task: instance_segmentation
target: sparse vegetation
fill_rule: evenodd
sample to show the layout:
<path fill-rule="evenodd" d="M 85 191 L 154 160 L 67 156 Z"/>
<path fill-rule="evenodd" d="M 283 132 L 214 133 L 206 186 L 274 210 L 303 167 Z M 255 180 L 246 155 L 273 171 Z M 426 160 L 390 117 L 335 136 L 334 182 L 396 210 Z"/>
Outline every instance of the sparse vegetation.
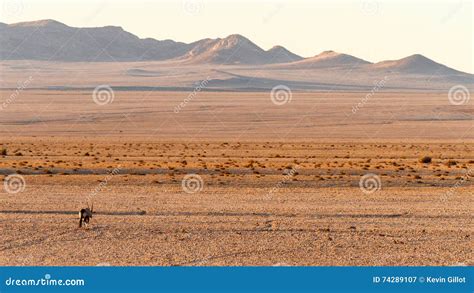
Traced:
<path fill-rule="evenodd" d="M 195 225 L 193 213 L 209 215 L 208 211 L 216 207 L 230 213 L 219 215 L 218 222 L 210 219 L 197 225 L 209 225 L 210 229 L 225 227 L 225 233 L 238 233 L 243 239 L 234 243 L 245 248 L 248 239 L 253 242 L 255 233 L 242 233 L 237 214 L 248 211 L 249 220 L 259 225 L 263 217 L 252 218 L 254 213 L 270 213 L 277 203 L 280 212 L 271 217 L 275 229 L 297 231 L 298 237 L 312 239 L 313 230 L 299 230 L 302 223 L 290 220 L 295 210 L 299 216 L 313 215 L 318 212 L 318 206 L 324 205 L 325 214 L 339 213 L 338 220 L 331 229 L 333 240 L 346 245 L 350 239 L 336 233 L 343 222 L 345 229 L 351 226 L 358 227 L 350 233 L 364 233 L 364 218 L 348 218 L 343 215 L 360 213 L 361 205 L 353 203 L 362 199 L 372 215 L 378 216 L 378 210 L 385 214 L 399 195 L 416 198 L 410 203 L 421 215 L 425 210 L 434 213 L 430 205 L 432 198 L 424 196 L 434 190 L 431 186 L 446 190 L 462 179 L 465 173 L 461 167 L 468 166 L 469 151 L 457 146 L 450 147 L 440 144 L 431 145 L 429 150 L 422 146 L 386 145 L 365 144 L 361 146 L 323 143 L 286 145 L 279 157 L 268 149 L 282 149 L 281 145 L 270 143 L 265 144 L 247 143 L 234 150 L 234 144 L 214 143 L 208 146 L 204 143 L 197 142 L 186 144 L 159 143 L 136 145 L 100 141 L 91 145 L 78 143 L 73 147 L 44 142 L 28 145 L 8 144 L 9 154 L 15 154 L 20 150 L 26 157 L 10 156 L 0 160 L 3 168 L 22 171 L 29 184 L 26 192 L 33 194 L 30 204 L 44 206 L 57 203 L 55 191 L 50 195 L 45 190 L 44 185 L 54 184 L 54 190 L 62 193 L 61 184 L 73 183 L 67 189 L 90 189 L 91 185 L 105 183 L 107 174 L 119 164 L 124 172 L 110 180 L 98 199 L 103 202 L 97 206 L 106 214 L 98 218 L 99 225 L 114 227 L 121 234 L 132 228 L 135 239 L 122 238 L 116 242 L 125 245 L 132 241 L 140 241 L 140 237 L 151 230 L 164 235 L 160 240 L 172 245 L 173 241 L 196 241 L 194 232 L 179 236 L 179 240 L 165 234 L 183 226 L 189 232 Z M 361 175 L 375 171 L 379 174 L 384 189 L 376 192 L 377 202 L 353 194 L 360 194 L 359 180 Z M 117 218 L 105 215 L 113 210 L 137 213 L 149 208 L 151 214 L 158 212 L 167 226 L 158 220 L 156 229 L 148 220 L 155 221 L 154 217 L 130 217 L 133 228 L 117 223 Z M 205 187 L 198 195 L 182 197 L 182 177 L 189 172 L 194 172 L 202 177 Z M 394 231 L 393 221 L 400 221 L 400 227 L 406 228 L 406 216 L 399 216 L 379 222 L 377 229 L 386 236 Z M 64 210 L 72 209 L 77 199 L 74 194 L 64 192 Z M 282 181 L 266 205 L 260 205 L 261 196 Z M 470 183 L 465 181 L 452 200 L 462 200 Z M 429 166 L 423 156 L 433 150 L 443 155 L 432 157 Z M 183 256 L 174 248 L 166 251 L 177 262 Z M 314 218 L 315 226 L 327 227 L 327 219 Z M 121 254 L 122 264 L 134 264 L 136 260 Z M 371 246 L 379 249 L 371 234 L 364 235 Z M 142 221 L 149 224 L 149 230 L 141 230 L 135 221 Z M 373 260 L 372 254 L 362 254 L 360 259 L 369 263 Z M 447 169 L 448 158 L 452 161 L 457 160 L 457 168 Z M 439 241 L 437 234 L 424 235 L 428 241 Z M 60 228 L 66 231 L 75 223 L 65 221 Z M 467 208 L 455 202 L 453 209 L 463 210 Z M 453 235 L 459 231 L 444 231 L 443 237 Z M 183 210 L 187 213 L 185 223 L 179 219 Z M 50 245 L 68 245 L 71 243 L 58 241 Z M 350 157 L 345 154 L 348 147 L 352 149 Z M 145 259 L 142 264 L 150 264 L 150 259 Z M 213 239 L 201 239 L 205 240 L 214 245 Z M 279 214 L 285 215 L 284 221 L 279 218 Z M 145 238 L 150 242 L 159 238 Z M 196 255 L 203 254 L 197 247 Z M 253 197 L 258 206 L 252 206 Z M 459 247 L 460 251 L 466 251 L 466 247 Z M 244 229 L 254 229 L 251 224 Z M 205 148 L 208 159 L 203 156 Z M 268 237 L 268 233 L 257 237 Z M 87 150 L 90 157 L 84 157 Z M 32 172 L 41 176 L 31 176 Z M 286 243 L 282 236 L 282 246 Z M 33 262 L 40 262 L 39 257 Z M 48 206 L 53 210 L 59 208 Z"/>
<path fill-rule="evenodd" d="M 449 167 L 457 165 L 457 162 L 454 160 L 448 160 L 446 163 L 447 166 Z"/>
<path fill-rule="evenodd" d="M 420 158 L 420 162 L 426 164 L 428 164 L 432 162 L 432 158 L 428 156 L 423 156 L 425 157 Z"/>

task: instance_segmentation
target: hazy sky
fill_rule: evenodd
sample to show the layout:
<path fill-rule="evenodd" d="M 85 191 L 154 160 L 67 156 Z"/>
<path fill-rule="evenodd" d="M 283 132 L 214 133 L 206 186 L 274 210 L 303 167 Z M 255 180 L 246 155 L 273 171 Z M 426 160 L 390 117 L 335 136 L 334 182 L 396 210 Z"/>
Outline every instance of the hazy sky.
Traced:
<path fill-rule="evenodd" d="M 304 0 L 241 1 L 179 0 L 175 1 L 93 0 L 1 0 L 1 21 L 7 23 L 52 18 L 72 26 L 93 26 L 116 25 L 142 38 L 170 39 L 186 42 L 191 42 L 203 38 L 225 37 L 230 34 L 237 33 L 244 35 L 263 48 L 268 49 L 274 45 L 282 45 L 294 53 L 307 57 L 315 55 L 325 50 L 333 50 L 350 54 L 373 62 L 390 59 L 397 59 L 416 53 L 422 54 L 436 61 L 466 72 L 474 73 L 473 43 L 473 1 L 446 0 L 442 1 L 393 1 L 375 0 L 329 1 Z"/>

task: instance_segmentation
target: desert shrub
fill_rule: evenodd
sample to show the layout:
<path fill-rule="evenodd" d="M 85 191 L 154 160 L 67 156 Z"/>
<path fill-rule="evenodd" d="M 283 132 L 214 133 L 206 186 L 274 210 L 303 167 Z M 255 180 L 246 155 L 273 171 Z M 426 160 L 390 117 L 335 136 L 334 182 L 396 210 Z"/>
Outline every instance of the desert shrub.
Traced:
<path fill-rule="evenodd" d="M 428 164 L 432 162 L 432 158 L 428 156 L 425 156 L 421 158 L 420 161 L 421 163 Z"/>
<path fill-rule="evenodd" d="M 453 160 L 448 160 L 446 163 L 446 164 L 448 167 L 457 165 L 457 162 Z"/>

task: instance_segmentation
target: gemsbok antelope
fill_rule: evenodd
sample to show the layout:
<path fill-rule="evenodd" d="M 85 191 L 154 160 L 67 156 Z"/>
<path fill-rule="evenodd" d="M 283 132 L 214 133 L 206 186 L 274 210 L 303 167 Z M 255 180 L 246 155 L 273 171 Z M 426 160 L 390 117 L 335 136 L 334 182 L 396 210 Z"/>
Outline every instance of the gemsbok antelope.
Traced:
<path fill-rule="evenodd" d="M 80 228 L 81 228 L 84 221 L 85 225 L 88 225 L 91 218 L 92 218 L 93 212 L 93 202 L 90 208 L 89 207 L 81 209 L 79 213 L 80 218 L 79 227 Z"/>

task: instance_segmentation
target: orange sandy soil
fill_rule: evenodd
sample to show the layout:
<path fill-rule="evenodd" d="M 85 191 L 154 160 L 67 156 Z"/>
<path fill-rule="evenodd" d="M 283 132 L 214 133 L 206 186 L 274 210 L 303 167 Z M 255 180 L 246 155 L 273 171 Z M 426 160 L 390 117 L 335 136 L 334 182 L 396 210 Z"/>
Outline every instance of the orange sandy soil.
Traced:
<path fill-rule="evenodd" d="M 3 137 L 0 147 L 8 153 L 0 158 L 0 178 L 13 173 L 21 174 L 26 182 L 24 192 L 12 194 L 0 188 L 0 265 L 473 265 L 473 222 L 472 171 L 474 160 L 473 143 L 449 143 L 432 141 L 408 143 L 338 142 L 239 142 L 225 141 L 193 142 L 128 139 L 25 137 Z M 90 226 L 78 229 L 78 212 L 91 196 L 95 213 Z M 373 173 L 380 177 L 380 190 L 366 195 L 359 187 L 359 182 L 366 173 Z M 182 181 L 187 174 L 198 174 L 202 180 L 202 189 L 194 193 L 183 192 Z M 431 156 L 432 162 L 428 164 L 419 162 L 422 156 Z"/>

